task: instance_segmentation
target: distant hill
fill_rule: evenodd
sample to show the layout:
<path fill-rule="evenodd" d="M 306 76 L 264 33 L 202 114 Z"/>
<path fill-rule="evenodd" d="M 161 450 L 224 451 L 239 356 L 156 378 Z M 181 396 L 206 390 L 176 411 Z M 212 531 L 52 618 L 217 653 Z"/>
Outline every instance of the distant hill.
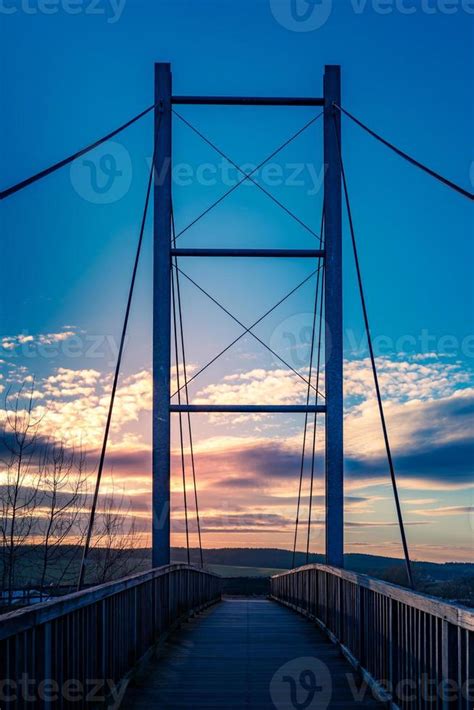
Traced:
<path fill-rule="evenodd" d="M 241 589 L 265 588 L 263 581 L 279 571 L 293 568 L 292 551 L 275 548 L 220 548 L 203 550 L 205 567 L 228 579 L 241 580 Z M 453 562 L 443 564 L 428 562 L 413 562 L 413 570 L 417 590 L 435 596 L 474 607 L 474 564 Z M 362 554 L 346 554 L 345 559 L 346 569 L 404 586 L 407 582 L 404 559 Z M 40 575 L 41 547 L 25 545 L 21 550 L 21 560 L 18 564 L 14 580 L 15 588 L 37 586 Z M 119 553 L 117 569 L 109 578 L 116 578 L 149 569 L 151 565 L 151 551 L 148 547 L 132 550 L 124 550 Z M 62 584 L 73 584 L 77 578 L 81 553 L 80 549 L 64 546 L 64 558 L 71 558 L 68 579 L 63 579 Z M 170 553 L 173 562 L 187 562 L 187 549 L 174 547 Z M 58 559 L 50 573 L 49 583 L 54 584 L 61 577 L 62 559 Z M 104 551 L 97 547 L 91 556 L 91 565 L 101 560 Z M 306 554 L 298 552 L 295 557 L 295 567 L 306 564 Z M 323 555 L 310 554 L 309 563 L 324 563 Z M 191 549 L 191 563 L 199 564 L 199 549 Z M 235 594 L 236 582 L 232 585 L 229 580 L 228 584 Z"/>
<path fill-rule="evenodd" d="M 204 560 L 206 564 L 217 565 L 279 569 L 292 569 L 292 552 L 287 550 L 275 548 L 221 548 L 204 550 Z M 378 577 L 383 573 L 398 568 L 404 570 L 404 559 L 362 554 L 346 554 L 345 559 L 345 567 L 349 570 Z M 453 562 L 443 563 L 421 562 L 412 562 L 415 571 L 436 581 L 452 580 L 452 578 L 474 576 L 474 564 Z M 185 562 L 187 558 L 186 548 L 172 548 L 172 557 L 174 561 Z M 300 566 L 306 563 L 306 553 L 297 552 L 295 558 L 295 566 Z M 324 556 L 316 554 L 310 554 L 309 563 L 324 563 Z M 193 561 L 198 561 L 198 549 L 191 550 L 191 557 Z"/>
<path fill-rule="evenodd" d="M 204 550 L 204 564 L 217 573 L 227 577 L 246 574 L 241 579 L 264 577 L 281 570 L 292 568 L 292 551 L 275 548 L 224 548 Z M 474 564 L 453 562 L 444 563 L 420 562 L 412 562 L 416 590 L 439 597 L 452 602 L 474 607 Z M 404 559 L 362 554 L 346 554 L 345 559 L 345 568 L 349 570 L 367 575 L 403 586 L 407 584 Z M 188 558 L 184 548 L 172 548 L 172 560 L 183 562 Z M 298 552 L 295 557 L 295 566 L 300 566 L 306 563 L 306 555 Z M 324 559 L 322 555 L 310 554 L 309 563 L 323 563 Z M 198 562 L 198 550 L 191 550 L 191 560 Z"/>

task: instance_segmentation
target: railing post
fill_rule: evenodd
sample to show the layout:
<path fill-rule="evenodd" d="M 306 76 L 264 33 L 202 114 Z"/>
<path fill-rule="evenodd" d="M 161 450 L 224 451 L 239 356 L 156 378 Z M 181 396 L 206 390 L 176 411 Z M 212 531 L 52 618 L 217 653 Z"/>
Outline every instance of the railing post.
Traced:
<path fill-rule="evenodd" d="M 169 63 L 155 64 L 155 140 L 154 163 L 154 231 L 153 268 L 153 453 L 152 457 L 153 479 L 153 510 L 152 561 L 153 567 L 168 565 L 170 561 L 170 360 L 171 326 L 170 320 L 171 308 L 171 260 L 170 256 L 171 236 L 171 72 Z"/>
<path fill-rule="evenodd" d="M 339 612 L 337 615 L 337 620 L 338 628 L 336 633 L 343 643 L 345 640 L 345 631 L 344 629 L 346 617 L 344 590 L 344 583 L 340 576 L 337 580 L 337 584 L 338 590 L 337 595 L 339 608 Z"/>
<path fill-rule="evenodd" d="M 358 631 L 359 639 L 359 661 L 364 668 L 366 664 L 365 643 L 366 645 L 366 625 L 365 602 L 366 590 L 358 585 L 357 585 L 359 600 L 359 627 Z"/>
<path fill-rule="evenodd" d="M 134 627 L 133 631 L 134 635 L 134 647 L 133 651 L 134 657 L 134 662 L 138 661 L 138 649 L 139 645 L 138 640 L 138 634 L 140 630 L 138 627 L 138 620 L 139 616 L 138 609 L 138 589 L 139 588 L 135 587 L 133 597 L 133 611 Z"/>
<path fill-rule="evenodd" d="M 318 617 L 319 613 L 318 614 L 319 606 L 319 572 L 316 568 L 314 571 L 314 586 L 315 590 L 314 599 L 314 608 L 313 612 L 315 617 Z"/>
<path fill-rule="evenodd" d="M 390 685 L 389 691 L 392 695 L 396 685 L 398 672 L 396 668 L 397 634 L 396 636 L 397 626 L 397 604 L 393 599 L 389 599 L 389 615 L 387 632 L 389 649 L 389 657 L 388 662 L 389 676 L 388 680 Z"/>
<path fill-rule="evenodd" d="M 447 621 L 443 619 L 441 633 L 442 651 L 442 710 L 452 710 L 459 707 L 459 697 L 461 692 L 457 685 L 458 667 L 458 645 L 457 643 L 458 629 Z"/>
<path fill-rule="evenodd" d="M 52 680 L 52 670 L 53 666 L 52 661 L 52 633 L 51 622 L 44 623 L 44 680 Z M 52 702 L 49 694 L 46 694 L 43 704 L 44 710 L 50 710 L 52 707 Z"/>
<path fill-rule="evenodd" d="M 100 603 L 101 621 L 101 633 L 102 637 L 101 650 L 101 662 L 102 676 L 101 680 L 106 681 L 108 668 L 107 665 L 108 660 L 107 657 L 107 639 L 108 635 L 107 624 L 107 600 L 105 599 Z"/>

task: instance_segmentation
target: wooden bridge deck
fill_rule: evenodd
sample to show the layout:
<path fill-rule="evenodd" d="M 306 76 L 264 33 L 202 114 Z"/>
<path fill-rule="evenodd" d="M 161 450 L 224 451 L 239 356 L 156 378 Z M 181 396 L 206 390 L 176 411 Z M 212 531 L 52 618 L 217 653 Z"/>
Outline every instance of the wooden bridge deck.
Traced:
<path fill-rule="evenodd" d="M 380 708 L 385 707 L 373 699 L 368 688 L 358 698 L 357 690 L 360 686 L 351 667 L 334 646 L 313 624 L 289 609 L 267 600 L 226 599 L 187 623 L 169 638 L 162 652 L 130 686 L 120 707 L 126 710 L 149 710 L 153 708 L 204 708 L 224 710 L 263 709 L 290 710 L 294 708 L 348 710 L 352 708 Z"/>

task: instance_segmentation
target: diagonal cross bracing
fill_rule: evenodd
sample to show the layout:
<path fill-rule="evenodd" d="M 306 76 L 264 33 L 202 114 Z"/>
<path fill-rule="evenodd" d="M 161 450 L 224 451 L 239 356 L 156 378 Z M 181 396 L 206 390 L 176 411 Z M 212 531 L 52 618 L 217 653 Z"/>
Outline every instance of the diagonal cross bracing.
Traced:
<path fill-rule="evenodd" d="M 213 302 L 230 317 L 242 327 L 246 330 L 240 337 L 247 333 L 248 333 L 269 351 L 273 355 L 306 384 L 316 391 L 317 391 L 311 383 L 299 372 L 294 368 L 283 358 L 253 332 L 252 329 L 256 324 L 249 327 L 246 326 L 214 297 L 181 269 L 177 266 L 173 265 L 177 272 L 181 273 L 184 277 Z M 264 316 L 256 322 L 260 322 Z M 323 397 L 322 393 L 318 393 Z"/>
<path fill-rule="evenodd" d="M 173 113 L 186 125 L 217 152 L 235 167 L 244 177 L 227 191 L 193 220 L 176 235 L 176 239 L 186 232 L 206 215 L 242 184 L 249 180 L 261 190 L 288 214 L 298 223 L 320 241 L 320 237 L 307 225 L 284 205 L 280 202 L 270 193 L 251 177 L 253 174 L 291 142 L 320 118 L 322 113 L 313 118 L 262 161 L 252 170 L 248 173 L 246 173 L 218 147 L 181 115 L 173 109 Z"/>
<path fill-rule="evenodd" d="M 298 284 L 269 309 L 230 343 L 202 367 L 190 378 L 186 381 L 188 385 L 211 365 L 215 362 L 240 340 L 284 302 L 315 275 L 322 267 L 321 265 L 318 269 L 312 272 L 302 281 Z M 170 396 L 172 398 L 177 395 L 179 390 L 177 390 Z M 183 385 L 180 389 L 181 389 L 185 386 Z"/>

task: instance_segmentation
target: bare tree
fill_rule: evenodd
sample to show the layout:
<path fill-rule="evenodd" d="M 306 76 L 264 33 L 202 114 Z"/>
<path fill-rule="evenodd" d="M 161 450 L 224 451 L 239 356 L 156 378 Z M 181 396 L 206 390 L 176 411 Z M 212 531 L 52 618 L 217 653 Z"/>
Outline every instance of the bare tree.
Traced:
<path fill-rule="evenodd" d="M 33 416 L 33 393 L 34 383 L 32 383 L 30 391 L 26 393 L 24 386 L 12 398 L 8 391 L 5 400 L 5 410 L 2 425 L 1 437 L 6 454 L 2 462 L 4 466 L 4 481 L 0 489 L 0 530 L 2 553 L 2 589 L 6 592 L 8 604 L 12 603 L 18 560 L 25 552 L 25 544 L 34 530 L 36 523 L 36 513 L 42 497 L 40 486 L 40 470 L 38 436 L 41 419 Z M 13 398 L 13 406 L 7 404 Z"/>
<path fill-rule="evenodd" d="M 83 540 L 84 532 L 81 519 L 87 491 L 87 478 L 84 452 L 66 449 L 63 443 L 47 443 L 41 473 L 41 488 L 43 496 L 38 525 L 40 536 L 41 561 L 40 584 L 42 590 L 48 584 L 53 587 L 68 579 L 72 563 Z M 70 544 L 72 540 L 76 541 L 74 545 Z"/>
<path fill-rule="evenodd" d="M 87 531 L 87 485 L 86 458 L 83 452 L 68 448 L 64 443 L 44 438 L 40 433 L 40 425 L 45 415 L 36 418 L 33 398 L 34 383 L 30 388 L 24 385 L 14 394 L 7 392 L 3 410 L 0 414 L 0 434 L 3 451 L 0 492 L 0 580 L 6 603 L 12 605 L 15 588 L 33 583 L 50 594 L 58 593 L 61 583 L 75 581 L 77 561 Z M 116 495 L 112 484 L 112 491 L 101 496 L 97 514 L 87 578 L 90 583 L 101 583 L 130 574 L 141 566 L 142 561 L 136 553 L 140 546 L 140 535 L 123 493 Z"/>
<path fill-rule="evenodd" d="M 84 537 L 83 511 L 86 495 L 87 478 L 84 454 L 67 448 L 63 443 L 45 439 L 40 434 L 40 425 L 45 415 L 34 417 L 34 382 L 27 390 L 25 384 L 15 393 L 7 392 L 1 417 L 2 477 L 0 488 L 0 580 L 5 604 L 9 606 L 13 603 L 14 590 L 32 583 L 42 589 L 48 585 L 52 591 L 72 575 L 71 570 Z"/>
<path fill-rule="evenodd" d="M 102 497 L 98 511 L 93 539 L 92 553 L 90 557 L 90 566 L 89 581 L 98 584 L 104 583 L 131 574 L 140 568 L 142 561 L 136 553 L 140 546 L 140 537 L 135 518 L 130 515 L 130 506 L 126 505 L 124 493 L 116 495 L 112 486 L 112 491 Z"/>

